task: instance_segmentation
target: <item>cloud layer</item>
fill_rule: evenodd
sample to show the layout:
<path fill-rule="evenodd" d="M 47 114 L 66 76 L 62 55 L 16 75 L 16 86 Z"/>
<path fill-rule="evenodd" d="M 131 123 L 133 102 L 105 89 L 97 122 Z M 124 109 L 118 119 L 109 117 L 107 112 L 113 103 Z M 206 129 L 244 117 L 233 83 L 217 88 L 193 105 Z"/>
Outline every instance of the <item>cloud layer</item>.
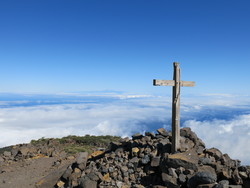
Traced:
<path fill-rule="evenodd" d="M 250 144 L 250 114 L 245 115 L 234 116 L 231 120 L 225 120 L 215 119 L 207 121 L 202 121 L 190 120 L 185 122 L 183 126 L 191 127 L 192 130 L 197 133 L 200 138 L 205 142 L 207 147 L 215 147 L 220 149 L 224 153 L 229 153 L 232 158 L 239 159 L 245 164 L 250 164 L 250 147 L 248 147 Z"/>
<path fill-rule="evenodd" d="M 32 139 L 37 139 L 43 137 L 60 137 L 70 135 L 83 135 L 87 134 L 100 135 L 112 135 L 129 136 L 136 132 L 144 132 L 149 124 L 157 122 L 165 122 L 167 109 L 165 108 L 166 104 L 161 104 L 155 100 L 145 98 L 144 100 L 140 99 L 139 102 L 135 97 L 131 99 L 109 99 L 109 103 L 103 100 L 96 102 L 86 102 L 81 101 L 76 104 L 62 102 L 62 104 L 47 104 L 48 100 L 45 105 L 40 102 L 35 105 L 21 106 L 16 107 L 12 101 L 10 107 L 0 109 L 0 123 L 1 133 L 0 147 L 17 143 L 28 142 Z M 21 104 L 19 100 L 16 104 L 17 105 Z"/>
<path fill-rule="evenodd" d="M 69 94 L 57 96 L 27 96 L 4 98 L 0 102 L 0 147 L 20 143 L 30 142 L 31 139 L 38 139 L 42 137 L 61 137 L 69 135 L 83 135 L 87 134 L 98 135 L 111 135 L 130 136 L 136 132 L 154 131 L 160 127 L 164 127 L 170 130 L 171 120 L 171 97 L 128 95 L 100 95 L 96 96 L 74 95 Z M 182 126 L 187 126 L 192 128 L 202 140 L 206 143 L 207 147 L 215 147 L 220 149 L 223 153 L 227 153 L 233 158 L 239 159 L 245 164 L 250 164 L 250 150 L 248 146 L 250 142 L 250 101 L 248 96 L 241 98 L 228 95 L 206 95 L 208 96 L 182 97 L 181 114 Z"/>

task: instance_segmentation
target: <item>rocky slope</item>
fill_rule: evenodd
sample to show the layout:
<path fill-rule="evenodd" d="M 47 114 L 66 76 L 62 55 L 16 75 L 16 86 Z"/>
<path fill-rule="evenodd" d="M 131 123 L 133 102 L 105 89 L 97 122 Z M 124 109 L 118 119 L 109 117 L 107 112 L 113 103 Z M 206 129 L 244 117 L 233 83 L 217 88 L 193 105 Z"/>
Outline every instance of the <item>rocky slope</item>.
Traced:
<path fill-rule="evenodd" d="M 144 135 L 138 134 L 133 135 L 131 140 L 127 138 L 122 139 L 118 142 L 112 142 L 109 147 L 105 152 L 100 152 L 93 156 L 88 157 L 86 152 L 80 152 L 74 163 L 68 167 L 55 186 L 58 188 L 69 188 L 74 187 L 85 188 L 108 187 L 127 188 L 131 187 L 136 188 L 150 187 L 159 188 L 183 188 L 187 187 L 192 188 L 250 188 L 250 167 L 240 165 L 240 161 L 231 159 L 227 154 L 223 154 L 218 149 L 214 148 L 206 149 L 204 144 L 197 136 L 197 135 L 188 128 L 181 129 L 181 148 L 179 152 L 171 155 L 171 134 L 162 128 L 157 130 L 157 134 L 148 132 Z"/>
<path fill-rule="evenodd" d="M 73 163 L 78 152 L 85 151 L 91 153 L 101 148 L 107 147 L 110 142 L 120 139 L 120 137 L 104 136 L 93 136 L 87 135 L 82 137 L 72 136 L 65 137 L 60 139 L 44 139 L 34 140 L 27 144 L 20 144 L 3 148 L 0 148 L 0 188 L 27 188 L 42 187 L 46 188 L 53 187 L 57 181 L 69 165 Z"/>
<path fill-rule="evenodd" d="M 62 140 L 52 139 L 44 140 L 30 144 L 19 145 L 8 148 L 0 149 L 0 188 L 31 188 L 35 187 L 40 188 L 94 188 L 99 187 L 130 188 L 128 187 L 139 188 L 148 187 L 161 188 L 250 188 L 250 166 L 241 166 L 240 161 L 231 159 L 227 154 L 223 154 L 218 149 L 214 148 L 207 149 L 202 141 L 188 128 L 181 129 L 181 147 L 179 152 L 171 155 L 171 133 L 162 128 L 155 133 L 148 132 L 144 135 L 138 134 L 133 135 L 131 140 L 128 138 L 120 139 L 116 137 L 112 139 L 108 138 L 111 143 L 107 146 L 107 140 L 99 142 L 89 137 L 87 139 L 90 144 L 86 150 L 86 141 L 75 137 L 71 137 Z M 85 145 L 80 144 L 84 142 Z"/>

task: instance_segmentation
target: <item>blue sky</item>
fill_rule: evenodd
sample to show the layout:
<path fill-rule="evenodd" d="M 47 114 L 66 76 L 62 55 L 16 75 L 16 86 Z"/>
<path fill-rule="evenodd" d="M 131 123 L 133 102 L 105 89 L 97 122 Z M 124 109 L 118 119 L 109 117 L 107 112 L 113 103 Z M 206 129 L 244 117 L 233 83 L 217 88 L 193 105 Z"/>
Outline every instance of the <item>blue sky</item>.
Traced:
<path fill-rule="evenodd" d="M 0 81 L 0 92 L 24 92 L 51 93 L 112 90 L 143 94 L 171 92 L 171 88 L 167 89 L 162 87 L 156 88 L 152 86 L 152 79 L 156 78 L 163 79 L 172 79 L 172 64 L 175 60 L 181 63 L 183 80 L 196 81 L 197 85 L 195 88 L 184 88 L 183 93 L 241 93 L 249 94 L 250 90 L 249 83 L 250 51 L 250 2 L 246 0 L 238 1 L 233 0 L 180 1 L 161 0 L 157 1 L 141 0 L 113 0 L 86 0 L 82 1 L 48 0 L 36 1 L 26 0 L 22 1 L 16 0 L 0 1 L 0 21 L 1 25 L 0 36 Z"/>
<path fill-rule="evenodd" d="M 60 0 L 8 0 L 0 1 L 0 136 L 0 147 L 25 142 L 43 137 L 60 137 L 74 134 L 79 135 L 90 134 L 99 135 L 108 134 L 124 136 L 130 136 L 137 132 L 153 131 L 160 127 L 164 127 L 169 130 L 171 126 L 171 87 L 155 87 L 151 84 L 153 79 L 173 79 L 173 61 L 181 62 L 182 80 L 197 82 L 195 87 L 182 89 L 181 108 L 181 127 L 190 126 L 209 147 L 217 147 L 224 153 L 229 153 L 232 158 L 239 158 L 245 165 L 250 163 L 250 148 L 244 147 L 250 144 L 250 89 L 249 81 L 250 59 L 250 2 L 246 0 L 178 0 L 174 1 L 166 0 L 76 0 L 72 1 Z"/>

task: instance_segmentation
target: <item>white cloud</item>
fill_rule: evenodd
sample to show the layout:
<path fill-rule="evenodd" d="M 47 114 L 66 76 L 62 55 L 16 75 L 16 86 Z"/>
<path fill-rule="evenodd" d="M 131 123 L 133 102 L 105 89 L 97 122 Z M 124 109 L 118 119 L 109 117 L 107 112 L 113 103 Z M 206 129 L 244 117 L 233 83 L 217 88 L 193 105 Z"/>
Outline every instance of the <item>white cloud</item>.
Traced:
<path fill-rule="evenodd" d="M 18 97 L 17 101 L 7 99 L 0 102 L 0 147 L 15 144 L 28 142 L 32 139 L 38 139 L 42 137 L 61 137 L 69 135 L 83 135 L 87 134 L 98 135 L 108 135 L 130 136 L 136 132 L 153 131 L 161 127 L 169 128 L 171 123 L 171 97 L 135 95 L 124 95 L 120 94 L 104 95 L 100 93 L 98 96 L 76 95 L 71 94 L 55 96 L 38 96 Z M 227 153 L 233 158 L 237 158 L 246 163 L 250 163 L 250 150 L 246 146 L 250 145 L 250 115 L 242 115 L 245 114 L 250 114 L 250 96 L 239 97 L 228 95 L 213 95 L 211 96 L 200 96 L 182 97 L 181 102 L 181 120 L 185 121 L 184 126 L 188 126 L 192 128 L 205 143 L 209 147 L 216 147 Z"/>
<path fill-rule="evenodd" d="M 229 153 L 230 157 L 235 159 L 239 159 L 245 164 L 250 164 L 250 147 L 248 147 L 250 144 L 250 136 L 249 138 L 250 130 L 250 114 L 245 115 L 241 115 L 237 116 L 230 120 L 222 120 L 216 119 L 208 121 L 203 121 L 189 120 L 184 123 L 184 125 L 189 127 L 205 142 L 207 147 L 215 147 L 219 149 L 224 153 Z"/>
<path fill-rule="evenodd" d="M 160 104 L 154 105 L 158 103 L 156 99 L 154 102 L 150 100 L 136 101 L 136 99 L 130 100 L 126 100 L 122 99 L 107 103 L 106 102 L 94 103 L 47 105 L 39 105 L 24 107 L 0 108 L 0 130 L 1 128 L 0 137 L 0 147 L 20 143 L 30 142 L 31 139 L 37 139 L 43 137 L 60 137 L 70 135 L 83 135 L 87 134 L 100 135 L 112 135 L 129 136 L 136 132 L 142 132 L 146 130 L 146 126 L 142 122 L 154 122 L 156 121 L 165 122 L 166 115 L 168 110 Z"/>

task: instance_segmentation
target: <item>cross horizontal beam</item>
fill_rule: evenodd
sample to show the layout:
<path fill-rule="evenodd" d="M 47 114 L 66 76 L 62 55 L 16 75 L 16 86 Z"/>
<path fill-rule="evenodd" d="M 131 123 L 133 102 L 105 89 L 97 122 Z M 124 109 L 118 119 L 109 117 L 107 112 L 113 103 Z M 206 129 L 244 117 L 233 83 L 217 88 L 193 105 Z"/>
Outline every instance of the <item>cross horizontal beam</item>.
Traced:
<path fill-rule="evenodd" d="M 153 85 L 156 86 L 175 86 L 175 80 L 158 80 L 154 79 L 153 81 Z M 191 81 L 180 81 L 180 86 L 193 87 L 195 86 L 195 82 Z"/>

